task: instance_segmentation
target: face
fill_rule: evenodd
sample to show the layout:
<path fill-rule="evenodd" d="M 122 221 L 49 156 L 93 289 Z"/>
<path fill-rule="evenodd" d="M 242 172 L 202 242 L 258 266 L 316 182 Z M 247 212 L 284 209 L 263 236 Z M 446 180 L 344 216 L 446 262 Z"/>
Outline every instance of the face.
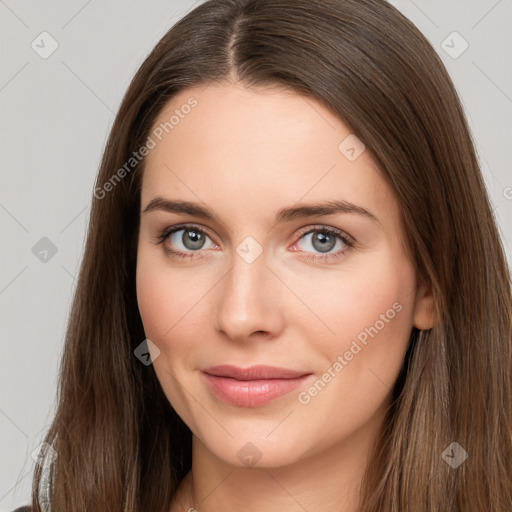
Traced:
<path fill-rule="evenodd" d="M 404 357 L 413 325 L 428 329 L 431 301 L 428 291 L 417 283 L 414 266 L 405 256 L 398 204 L 368 151 L 351 134 L 350 128 L 318 102 L 280 88 L 248 89 L 239 84 L 212 85 L 186 89 L 172 99 L 155 123 L 142 183 L 137 269 L 137 298 L 146 336 L 159 350 L 152 350 L 154 370 L 170 403 L 195 435 L 215 457 L 240 467 L 252 456 L 260 459 L 259 465 L 277 467 L 351 443 L 356 438 L 379 428 Z M 257 365 L 271 366 L 273 370 L 241 371 Z M 237 366 L 238 372 L 214 367 L 221 365 Z"/>

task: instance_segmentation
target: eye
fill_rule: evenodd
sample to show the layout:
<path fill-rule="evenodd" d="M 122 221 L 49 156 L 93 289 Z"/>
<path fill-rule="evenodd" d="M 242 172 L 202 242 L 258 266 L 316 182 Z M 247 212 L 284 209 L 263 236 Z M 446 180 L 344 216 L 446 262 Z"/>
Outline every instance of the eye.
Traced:
<path fill-rule="evenodd" d="M 157 244 L 162 244 L 166 252 L 178 257 L 195 257 L 200 256 L 199 251 L 210 248 L 215 245 L 205 231 L 197 226 L 189 225 L 178 225 L 165 228 L 157 237 Z M 166 240 L 170 240 L 168 244 L 165 244 Z M 210 240 L 210 245 L 208 245 L 207 240 Z"/>
<path fill-rule="evenodd" d="M 302 232 L 300 237 L 299 242 L 303 242 L 301 251 L 308 250 L 308 247 L 312 247 L 314 251 L 319 251 L 319 254 L 311 254 L 302 256 L 307 259 L 325 261 L 339 258 L 355 245 L 355 241 L 350 236 L 338 229 L 326 226 L 315 226 L 306 232 Z M 336 247 L 337 251 L 330 252 Z M 298 249 L 292 248 L 293 252 Z"/>
<path fill-rule="evenodd" d="M 301 232 L 299 240 L 291 247 L 291 251 L 308 252 L 308 246 L 312 247 L 314 251 L 320 251 L 316 254 L 311 254 L 300 256 L 307 259 L 318 261 L 326 261 L 339 258 L 355 245 L 355 240 L 347 234 L 340 230 L 332 227 L 320 225 Z M 181 258 L 188 258 L 202 257 L 201 250 L 219 246 L 212 242 L 205 230 L 195 225 L 183 224 L 165 228 L 156 238 L 156 243 L 163 245 L 164 249 L 169 255 Z M 300 241 L 302 247 L 296 248 Z M 334 247 L 338 249 L 333 252 Z"/>

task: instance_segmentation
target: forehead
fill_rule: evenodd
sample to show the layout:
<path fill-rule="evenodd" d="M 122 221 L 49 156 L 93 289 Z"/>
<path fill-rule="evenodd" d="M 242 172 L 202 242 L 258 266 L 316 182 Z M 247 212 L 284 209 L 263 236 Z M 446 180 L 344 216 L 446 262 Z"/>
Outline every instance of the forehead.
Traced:
<path fill-rule="evenodd" d="M 369 151 L 364 150 L 356 159 L 347 158 L 345 140 L 358 151 L 361 149 L 348 126 L 316 100 L 281 87 L 249 88 L 240 84 L 221 85 L 211 84 L 191 87 L 182 91 L 167 104 L 154 123 L 151 134 L 156 144 L 146 158 L 142 191 L 142 206 L 156 195 L 192 200 L 204 200 L 208 203 L 236 203 L 236 198 L 248 212 L 253 204 L 255 213 L 264 206 L 276 210 L 285 203 L 290 204 L 300 200 L 341 199 L 362 203 L 370 209 L 389 208 L 390 191 L 383 180 Z"/>

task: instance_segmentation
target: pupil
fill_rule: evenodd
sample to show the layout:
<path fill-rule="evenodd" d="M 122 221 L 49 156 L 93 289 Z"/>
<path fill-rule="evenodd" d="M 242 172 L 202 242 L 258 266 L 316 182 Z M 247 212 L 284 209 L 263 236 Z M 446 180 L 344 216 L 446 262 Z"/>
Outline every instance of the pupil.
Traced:
<path fill-rule="evenodd" d="M 316 233 L 313 238 L 313 244 L 317 250 L 319 250 L 322 252 L 327 252 L 333 248 L 335 244 L 335 237 L 329 234 L 321 233 Z M 316 240 L 321 242 L 318 248 L 315 244 Z"/>
<path fill-rule="evenodd" d="M 202 238 L 202 233 L 194 230 L 189 230 L 184 232 L 182 239 L 182 241 L 187 248 L 192 249 L 196 249 L 201 248 L 205 241 Z"/>

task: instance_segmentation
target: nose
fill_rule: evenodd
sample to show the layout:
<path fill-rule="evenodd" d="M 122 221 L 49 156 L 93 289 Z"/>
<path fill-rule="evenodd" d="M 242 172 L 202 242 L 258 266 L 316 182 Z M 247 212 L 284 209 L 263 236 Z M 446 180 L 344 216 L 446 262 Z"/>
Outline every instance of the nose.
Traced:
<path fill-rule="evenodd" d="M 278 336 L 283 329 L 284 317 L 284 306 L 286 299 L 283 294 L 285 287 L 270 267 L 265 250 L 254 261 L 246 260 L 237 253 L 233 254 L 231 269 L 218 285 L 218 295 L 214 321 L 216 329 L 233 341 L 241 342 L 258 339 L 272 339 Z"/>

